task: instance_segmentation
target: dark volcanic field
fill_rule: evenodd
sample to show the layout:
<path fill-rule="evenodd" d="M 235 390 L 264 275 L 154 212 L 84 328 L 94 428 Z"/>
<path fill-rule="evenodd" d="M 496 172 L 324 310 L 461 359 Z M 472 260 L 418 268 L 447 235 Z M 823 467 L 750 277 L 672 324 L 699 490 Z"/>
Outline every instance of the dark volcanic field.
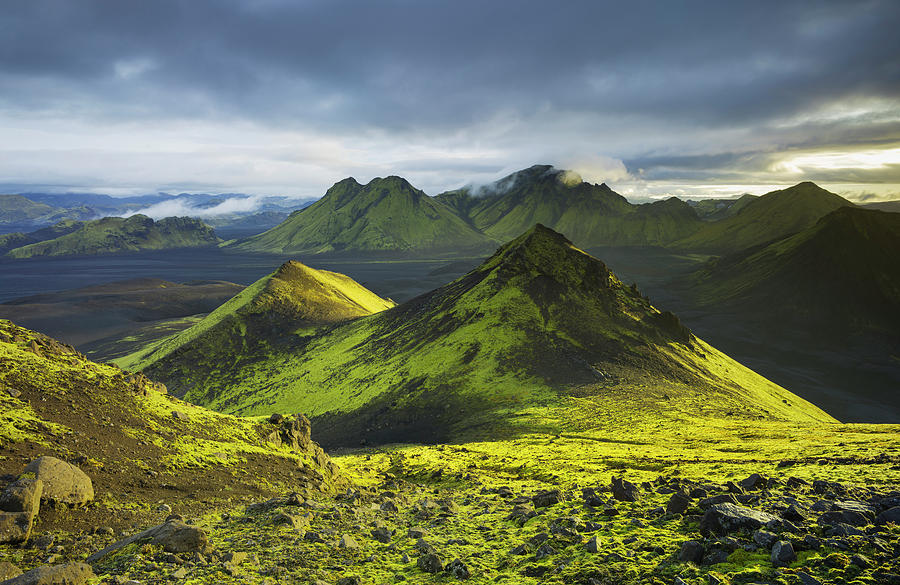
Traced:
<path fill-rule="evenodd" d="M 299 260 L 314 268 L 332 270 L 346 274 L 381 296 L 402 302 L 441 285 L 465 272 L 465 268 L 430 276 L 430 272 L 448 264 L 448 259 L 371 259 L 308 257 L 225 253 L 217 249 L 192 249 L 159 251 L 110 256 L 43 258 L 16 261 L 0 260 L 0 303 L 20 297 L 84 287 L 135 278 L 158 278 L 180 283 L 198 280 L 223 280 L 247 285 L 272 272 L 288 259 Z M 471 268 L 479 263 L 481 259 L 471 259 Z"/>

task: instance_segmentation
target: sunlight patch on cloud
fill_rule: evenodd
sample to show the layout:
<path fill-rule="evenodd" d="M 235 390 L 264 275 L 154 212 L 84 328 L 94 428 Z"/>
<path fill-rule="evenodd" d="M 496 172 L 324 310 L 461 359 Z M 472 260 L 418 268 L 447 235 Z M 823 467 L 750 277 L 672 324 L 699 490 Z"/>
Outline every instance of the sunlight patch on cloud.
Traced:
<path fill-rule="evenodd" d="M 890 148 L 888 149 L 875 149 L 855 151 L 844 151 L 816 152 L 793 155 L 775 164 L 772 171 L 790 173 L 796 175 L 808 174 L 812 171 L 842 169 L 858 169 L 869 170 L 886 168 L 891 165 L 900 165 L 900 148 Z"/>

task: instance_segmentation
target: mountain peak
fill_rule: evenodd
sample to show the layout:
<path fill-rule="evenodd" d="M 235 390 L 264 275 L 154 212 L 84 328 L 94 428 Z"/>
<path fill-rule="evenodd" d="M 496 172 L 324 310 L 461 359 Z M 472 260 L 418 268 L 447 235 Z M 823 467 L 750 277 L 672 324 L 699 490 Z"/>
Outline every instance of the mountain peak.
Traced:
<path fill-rule="evenodd" d="M 500 271 L 507 275 L 524 274 L 547 277 L 564 286 L 577 288 L 594 287 L 598 290 L 606 290 L 621 284 L 604 263 L 577 248 L 566 237 L 542 224 L 538 223 L 522 235 L 503 246 L 489 259 L 482 265 L 482 269 Z"/>

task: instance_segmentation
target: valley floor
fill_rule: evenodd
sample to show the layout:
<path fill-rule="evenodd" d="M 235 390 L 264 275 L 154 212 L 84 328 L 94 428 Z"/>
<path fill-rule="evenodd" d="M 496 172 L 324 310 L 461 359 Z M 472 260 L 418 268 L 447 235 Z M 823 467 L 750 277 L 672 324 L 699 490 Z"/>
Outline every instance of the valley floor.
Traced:
<path fill-rule="evenodd" d="M 663 421 L 639 429 L 611 421 L 592 431 L 560 435 L 533 434 L 508 441 L 426 446 L 396 445 L 335 454 L 335 460 L 352 479 L 353 487 L 335 498 L 276 498 L 254 506 L 214 504 L 188 518 L 208 530 L 214 553 L 174 555 L 152 545 L 130 545 L 94 568 L 110 582 L 124 583 L 126 577 L 142 583 L 356 583 L 453 583 L 466 576 L 471 583 L 658 583 L 777 583 L 782 585 L 900 583 L 896 564 L 900 551 L 900 524 L 875 522 L 875 515 L 900 504 L 900 427 L 883 425 L 798 425 L 764 422 L 694 420 L 684 425 Z M 0 547 L 0 556 L 26 569 L 55 556 L 55 561 L 82 559 L 118 537 L 67 533 L 61 525 L 49 531 L 38 525 L 37 532 L 55 534 L 54 549 L 40 536 L 27 547 Z M 700 525 L 710 497 L 791 519 L 762 528 L 719 535 L 701 533 Z M 783 567 L 772 566 L 772 541 L 790 542 L 797 556 Z M 611 477 L 620 477 L 636 485 L 610 491 Z M 679 514 L 671 503 L 679 490 L 688 495 Z M 163 502 L 178 512 L 189 507 L 175 500 Z M 859 508 L 862 517 L 841 511 Z"/>

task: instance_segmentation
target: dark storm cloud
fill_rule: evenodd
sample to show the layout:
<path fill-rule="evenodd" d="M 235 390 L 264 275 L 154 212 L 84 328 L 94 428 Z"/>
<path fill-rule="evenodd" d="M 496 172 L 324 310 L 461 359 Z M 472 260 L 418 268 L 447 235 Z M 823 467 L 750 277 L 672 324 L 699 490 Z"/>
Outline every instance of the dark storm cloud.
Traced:
<path fill-rule="evenodd" d="M 152 115 L 207 112 L 283 121 L 286 114 L 344 126 L 360 124 L 392 129 L 465 124 L 511 108 L 525 116 L 545 109 L 686 117 L 699 123 L 730 123 L 789 115 L 815 104 L 846 95 L 897 97 L 900 89 L 900 41 L 897 2 L 810 3 L 642 2 L 605 6 L 596 2 L 446 2 L 205 2 L 70 2 L 64 0 L 13 3 L 4 7 L 0 54 L 7 103 L 34 104 L 33 85 L 55 87 L 58 99 L 70 100 L 72 93 L 90 96 L 101 103 L 126 98 L 114 110 L 138 110 Z M 57 107 L 51 94 L 38 98 L 37 107 Z"/>
<path fill-rule="evenodd" d="M 5 4 L 0 22 L 0 112 L 9 116 L 62 117 L 107 123 L 165 120 L 247 121 L 278 129 L 301 128 L 344 136 L 367 132 L 389 141 L 445 140 L 496 146 L 497 159 L 434 162 L 440 155 L 404 161 L 413 169 L 466 168 L 479 175 L 502 167 L 503 156 L 566 158 L 566 148 L 578 153 L 591 144 L 596 154 L 628 159 L 629 170 L 640 167 L 650 176 L 688 175 L 763 160 L 766 149 L 848 143 L 861 144 L 896 141 L 900 108 L 883 106 L 900 97 L 900 5 L 895 0 L 850 2 L 595 2 L 472 1 L 436 2 L 414 0 L 360 1 L 191 0 L 115 1 L 32 0 Z M 845 100 L 880 104 L 881 114 L 806 120 L 797 117 Z M 743 139 L 711 149 L 702 133 L 768 127 L 765 146 Z M 692 155 L 676 161 L 672 152 Z"/>

